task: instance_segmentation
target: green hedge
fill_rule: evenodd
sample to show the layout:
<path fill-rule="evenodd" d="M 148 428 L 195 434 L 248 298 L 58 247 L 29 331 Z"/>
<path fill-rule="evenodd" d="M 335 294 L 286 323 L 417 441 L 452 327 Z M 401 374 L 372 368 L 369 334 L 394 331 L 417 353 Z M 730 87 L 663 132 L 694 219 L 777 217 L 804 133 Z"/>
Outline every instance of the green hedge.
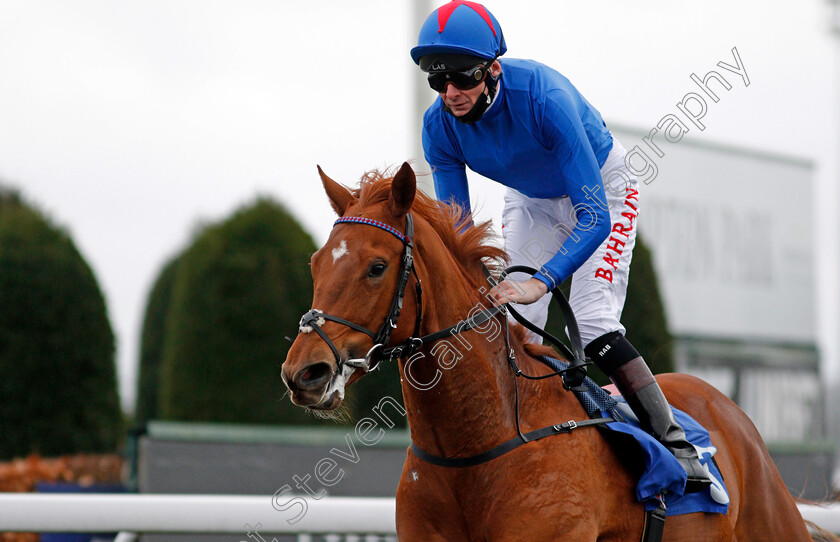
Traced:
<path fill-rule="evenodd" d="M 151 299 L 147 315 L 152 309 L 166 315 L 162 343 L 144 342 L 142 356 L 155 357 L 149 350 L 160 347 L 159 418 L 168 420 L 290 424 L 311 423 L 314 419 L 284 397 L 285 387 L 280 378 L 281 365 L 290 346 L 283 336 L 296 334 L 299 317 L 311 307 L 312 284 L 308 261 L 316 248 L 311 238 L 282 206 L 267 199 L 260 199 L 221 223 L 207 227 L 178 259 L 171 279 L 160 278 L 158 282 L 172 281 L 169 307 L 156 307 Z"/>
<path fill-rule="evenodd" d="M 673 338 L 670 333 L 667 320 L 650 249 L 638 235 L 633 255 L 627 294 L 622 317 L 622 322 L 626 329 L 626 336 L 644 358 L 655 374 L 674 371 L 673 352 Z"/>
<path fill-rule="evenodd" d="M 164 265 L 149 294 L 142 327 L 135 413 L 135 424 L 142 424 L 147 421 L 159 418 L 160 365 L 163 353 L 163 340 L 165 335 L 167 317 L 171 302 L 179 258 L 174 258 Z"/>
<path fill-rule="evenodd" d="M 53 226 L 39 213 L 28 206 L 14 193 L 0 192 L 0 399 L 0 460 L 33 453 L 57 455 L 81 452 L 110 452 L 116 449 L 123 427 L 117 388 L 114 354 L 114 337 L 108 318 L 104 299 L 93 273 L 66 233 Z"/>

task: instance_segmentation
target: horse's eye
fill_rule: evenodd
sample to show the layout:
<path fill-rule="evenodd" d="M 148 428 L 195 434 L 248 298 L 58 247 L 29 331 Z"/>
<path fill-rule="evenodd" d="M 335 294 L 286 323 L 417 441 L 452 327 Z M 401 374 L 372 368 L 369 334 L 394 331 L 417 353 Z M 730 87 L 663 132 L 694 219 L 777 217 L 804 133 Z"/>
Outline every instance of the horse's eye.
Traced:
<path fill-rule="evenodd" d="M 387 267 L 387 265 L 383 263 L 376 263 L 372 265 L 368 273 L 368 277 L 374 278 L 379 277 L 383 275 Z"/>

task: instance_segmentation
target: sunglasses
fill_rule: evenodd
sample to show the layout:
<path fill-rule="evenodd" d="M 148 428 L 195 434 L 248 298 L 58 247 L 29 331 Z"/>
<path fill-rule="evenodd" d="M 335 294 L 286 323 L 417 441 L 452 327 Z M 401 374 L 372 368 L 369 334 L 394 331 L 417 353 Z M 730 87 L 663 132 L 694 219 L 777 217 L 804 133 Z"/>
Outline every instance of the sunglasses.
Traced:
<path fill-rule="evenodd" d="M 431 73 L 427 77 L 430 87 L 437 92 L 445 92 L 447 84 L 452 83 L 458 90 L 468 90 L 476 87 L 485 79 L 489 69 L 489 64 L 487 65 L 480 65 L 461 71 L 454 71 Z"/>

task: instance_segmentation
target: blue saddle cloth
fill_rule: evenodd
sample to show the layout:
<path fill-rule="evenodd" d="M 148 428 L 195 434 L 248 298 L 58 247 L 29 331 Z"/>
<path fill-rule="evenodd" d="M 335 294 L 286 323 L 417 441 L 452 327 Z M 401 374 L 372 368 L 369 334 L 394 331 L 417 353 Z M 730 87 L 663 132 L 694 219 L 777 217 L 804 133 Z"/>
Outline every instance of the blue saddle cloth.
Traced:
<path fill-rule="evenodd" d="M 588 377 L 583 384 L 588 391 L 575 393 L 590 417 L 611 417 L 617 421 L 600 426 L 604 429 L 631 436 L 638 445 L 644 461 L 644 469 L 636 488 L 637 499 L 644 504 L 648 511 L 659 507 L 659 495 L 664 497 L 668 516 L 697 512 L 705 512 L 727 514 L 729 497 L 720 472 L 713 458 L 717 450 L 712 444 L 708 431 L 685 412 L 672 407 L 676 419 L 683 428 L 689 441 L 697 450 L 701 463 L 707 466 L 712 476 L 713 486 L 698 493 L 684 494 L 687 474 L 675 457 L 658 441 L 639 427 L 639 422 L 623 398 L 612 396 Z M 555 370 L 561 370 L 567 367 L 566 362 L 543 356 L 542 361 Z"/>

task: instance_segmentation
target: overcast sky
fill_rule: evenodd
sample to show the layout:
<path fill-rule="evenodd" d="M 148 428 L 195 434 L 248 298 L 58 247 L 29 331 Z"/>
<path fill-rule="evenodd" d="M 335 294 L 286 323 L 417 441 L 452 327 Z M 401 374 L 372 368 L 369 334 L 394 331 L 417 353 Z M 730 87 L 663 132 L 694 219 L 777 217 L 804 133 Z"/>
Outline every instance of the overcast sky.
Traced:
<path fill-rule="evenodd" d="M 186 246 L 199 223 L 218 220 L 261 193 L 285 203 L 319 244 L 325 240 L 334 217 L 316 175 L 316 163 L 344 184 L 354 184 L 363 172 L 415 158 L 413 88 L 417 75 L 408 53 L 418 34 L 410 3 L 391 0 L 296 2 L 237 1 L 51 2 L 0 0 L 0 183 L 17 188 L 56 223 L 67 228 L 99 279 L 117 336 L 121 393 L 125 407 L 133 405 L 140 327 L 148 289 L 166 260 Z M 838 291 L 837 182 L 838 114 L 836 77 L 840 67 L 830 35 L 830 7 L 828 1 L 710 1 L 695 5 L 664 1 L 494 1 L 485 3 L 504 27 L 509 57 L 534 58 L 555 67 L 571 79 L 609 122 L 649 129 L 695 87 L 690 74 L 704 75 L 721 61 L 735 64 L 731 50 L 736 46 L 751 83 L 747 88 L 739 81 L 707 111 L 705 132 L 693 131 L 689 137 L 813 160 L 817 167 L 815 254 L 820 305 L 821 346 L 836 375 Z M 501 206 L 497 189 L 480 180 L 471 190 L 477 207 L 489 218 L 496 217 Z M 783 195 L 777 211 L 785 212 Z"/>

